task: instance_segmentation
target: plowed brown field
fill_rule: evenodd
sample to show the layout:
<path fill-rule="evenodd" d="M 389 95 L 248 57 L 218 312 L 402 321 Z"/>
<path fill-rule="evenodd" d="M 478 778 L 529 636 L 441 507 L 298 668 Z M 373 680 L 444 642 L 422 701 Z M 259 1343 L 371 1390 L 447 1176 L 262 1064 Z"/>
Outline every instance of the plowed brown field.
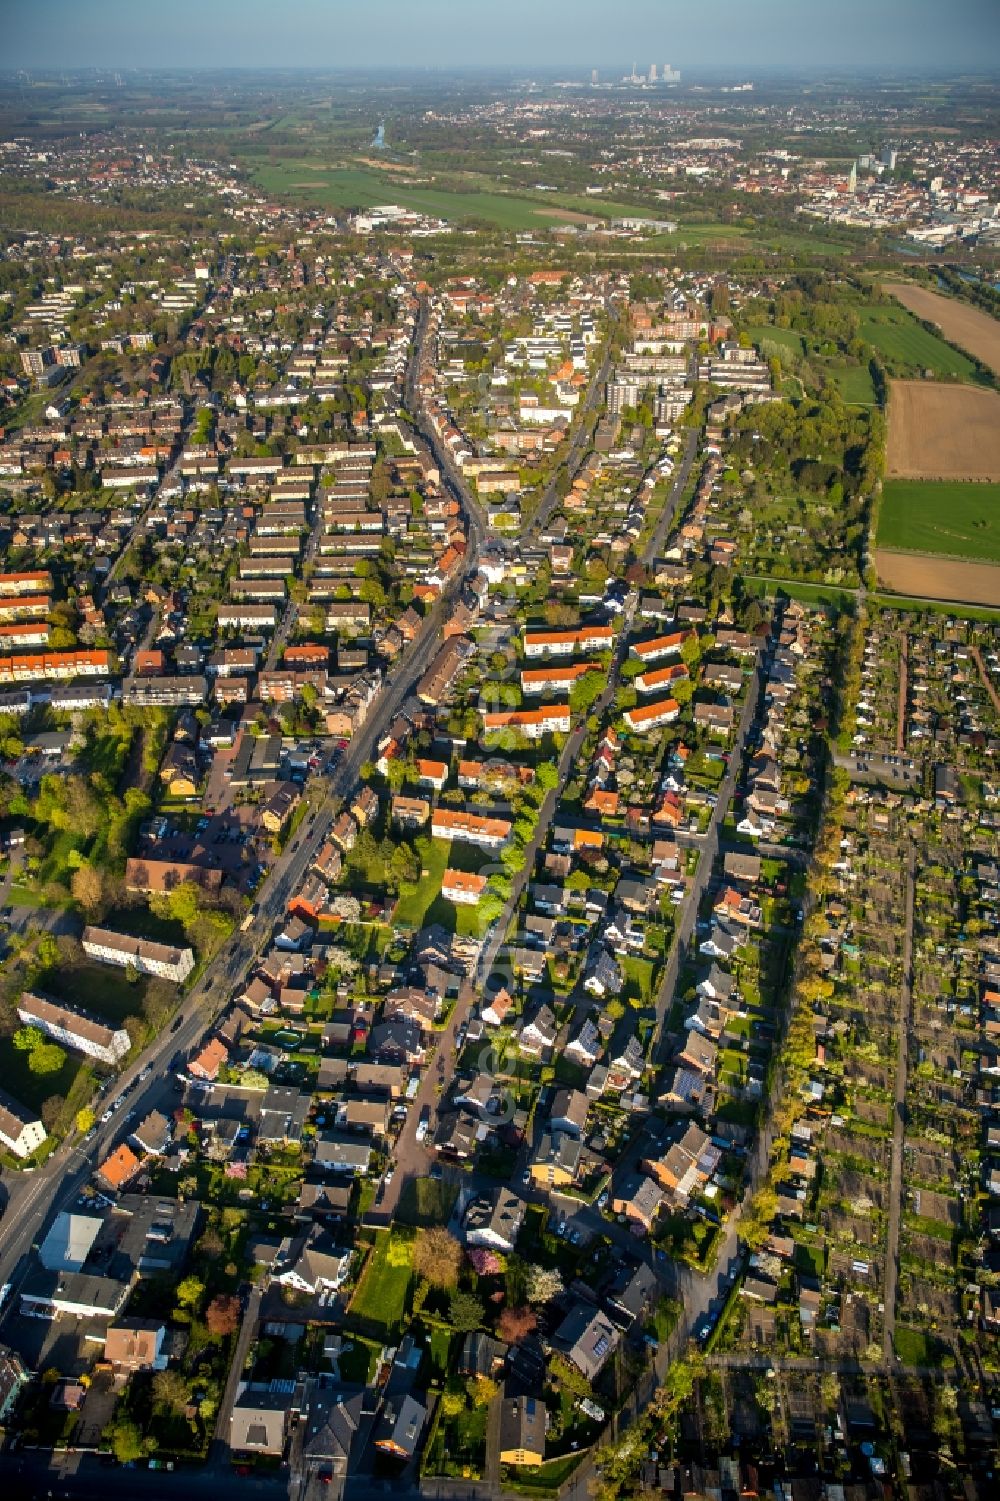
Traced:
<path fill-rule="evenodd" d="M 892 381 L 888 417 L 887 468 L 890 477 L 913 479 L 966 480 L 1000 480 L 1000 394 L 987 388 L 920 381 Z"/>
<path fill-rule="evenodd" d="M 961 603 L 1000 606 L 1000 566 L 980 563 L 963 562 L 877 548 L 875 556 L 878 577 L 886 587 L 902 595 Z"/>
<path fill-rule="evenodd" d="M 917 317 L 935 324 L 945 338 L 1000 375 L 1000 322 L 985 312 L 954 298 L 911 284 L 887 283 L 883 288 Z"/>

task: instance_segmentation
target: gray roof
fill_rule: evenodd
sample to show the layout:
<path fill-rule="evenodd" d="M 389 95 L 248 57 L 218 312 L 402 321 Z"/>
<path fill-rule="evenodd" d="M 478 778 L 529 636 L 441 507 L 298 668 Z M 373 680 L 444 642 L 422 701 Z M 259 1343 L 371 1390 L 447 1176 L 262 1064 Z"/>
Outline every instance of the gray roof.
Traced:
<path fill-rule="evenodd" d="M 547 1420 L 546 1408 L 542 1399 L 531 1396 L 504 1397 L 501 1406 L 499 1436 L 499 1448 L 501 1452 L 512 1450 L 523 1450 L 544 1455 Z"/>
<path fill-rule="evenodd" d="M 246 1387 L 238 1396 L 232 1410 L 230 1425 L 230 1448 L 235 1451 L 251 1451 L 280 1454 L 284 1448 L 285 1426 L 290 1406 L 289 1394 Z"/>

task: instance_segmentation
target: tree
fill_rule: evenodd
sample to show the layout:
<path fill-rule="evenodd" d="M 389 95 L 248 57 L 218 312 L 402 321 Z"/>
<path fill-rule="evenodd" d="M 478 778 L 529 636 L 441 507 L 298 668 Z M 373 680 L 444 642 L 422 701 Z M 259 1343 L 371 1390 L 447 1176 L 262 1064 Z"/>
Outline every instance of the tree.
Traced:
<path fill-rule="evenodd" d="M 482 1300 L 470 1293 L 464 1292 L 452 1293 L 449 1306 L 450 1320 L 454 1328 L 459 1332 L 470 1332 L 480 1327 L 484 1319 L 484 1306 Z"/>
<path fill-rule="evenodd" d="M 189 1384 L 178 1370 L 165 1369 L 154 1374 L 152 1385 L 154 1400 L 161 1405 L 176 1410 L 183 1408 L 189 1400 Z"/>
<path fill-rule="evenodd" d="M 83 1107 L 76 1113 L 75 1122 L 77 1131 L 81 1134 L 85 1134 L 93 1128 L 96 1120 L 96 1115 L 93 1109 L 89 1107 Z"/>
<path fill-rule="evenodd" d="M 484 1375 L 479 1375 L 470 1379 L 467 1385 L 467 1391 L 474 1407 L 478 1408 L 487 1407 L 499 1393 L 499 1387 L 497 1382 Z"/>
<path fill-rule="evenodd" d="M 199 1254 L 209 1260 L 215 1260 L 221 1257 L 225 1249 L 225 1244 L 218 1230 L 210 1224 L 205 1230 L 199 1240 L 196 1248 Z"/>
<path fill-rule="evenodd" d="M 451 1288 L 457 1285 L 463 1257 L 462 1248 L 456 1239 L 444 1228 L 432 1228 L 420 1231 L 414 1241 L 412 1262 L 415 1273 L 423 1277 L 433 1286 L 441 1288 Z"/>
<path fill-rule="evenodd" d="M 56 1129 L 62 1119 L 66 1103 L 65 1097 L 60 1094 L 52 1094 L 47 1097 L 41 1106 L 41 1117 L 44 1127 L 50 1132 Z"/>
<path fill-rule="evenodd" d="M 441 1410 L 444 1418 L 455 1418 L 466 1408 L 465 1395 L 460 1391 L 453 1391 L 446 1388 L 440 1399 Z"/>
<path fill-rule="evenodd" d="M 66 1053 L 58 1044 L 44 1041 L 29 1052 L 28 1066 L 31 1073 L 39 1077 L 45 1077 L 60 1072 L 66 1060 Z"/>
<path fill-rule="evenodd" d="M 22 1052 L 31 1053 L 44 1042 L 44 1035 L 39 1027 L 32 1025 L 25 1025 L 15 1031 L 12 1041 L 15 1049 Z"/>
<path fill-rule="evenodd" d="M 237 1296 L 218 1294 L 209 1304 L 205 1314 L 205 1323 L 211 1333 L 220 1338 L 233 1335 L 239 1327 L 241 1307 Z"/>
<path fill-rule="evenodd" d="M 501 1339 L 508 1344 L 518 1343 L 532 1333 L 537 1328 L 537 1315 L 529 1306 L 504 1308 L 498 1323 L 498 1332 Z"/>
<path fill-rule="evenodd" d="M 102 872 L 96 867 L 88 863 L 83 863 L 74 871 L 71 881 L 71 892 L 74 900 L 89 916 L 97 913 L 102 908 L 104 900 L 104 886 Z"/>
<path fill-rule="evenodd" d="M 137 1424 L 126 1419 L 120 1419 L 107 1430 L 115 1457 L 120 1464 L 134 1463 L 147 1454 L 155 1447 L 155 1441 L 144 1438 Z"/>
<path fill-rule="evenodd" d="M 564 1289 L 563 1279 L 558 1271 L 535 1264 L 529 1267 L 527 1292 L 528 1302 L 533 1305 L 539 1305 L 547 1303 L 559 1295 Z"/>
<path fill-rule="evenodd" d="M 179 1283 L 177 1289 L 177 1302 L 180 1307 L 192 1311 L 196 1309 L 205 1291 L 205 1284 L 193 1276 L 188 1276 Z"/>

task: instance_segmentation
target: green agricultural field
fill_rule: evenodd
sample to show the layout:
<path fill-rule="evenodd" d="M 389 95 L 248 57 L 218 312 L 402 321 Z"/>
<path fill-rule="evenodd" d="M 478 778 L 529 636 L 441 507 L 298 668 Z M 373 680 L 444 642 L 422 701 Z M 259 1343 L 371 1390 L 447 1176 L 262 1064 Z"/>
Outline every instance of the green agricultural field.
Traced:
<path fill-rule="evenodd" d="M 893 373 L 898 375 L 930 369 L 939 377 L 951 377 L 966 381 L 975 380 L 976 368 L 972 360 L 937 336 L 925 330 L 910 313 L 898 306 L 874 306 L 860 309 L 860 337 L 882 354 Z"/>
<path fill-rule="evenodd" d="M 879 517 L 877 544 L 882 548 L 946 555 L 985 562 L 1000 562 L 1000 484 L 891 480 L 886 482 Z"/>

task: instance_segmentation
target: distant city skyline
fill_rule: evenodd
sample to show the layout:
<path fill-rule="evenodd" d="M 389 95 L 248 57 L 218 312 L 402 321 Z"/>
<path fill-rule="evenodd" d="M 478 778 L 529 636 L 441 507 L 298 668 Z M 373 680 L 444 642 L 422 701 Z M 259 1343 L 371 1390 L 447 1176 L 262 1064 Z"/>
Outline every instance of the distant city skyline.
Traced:
<path fill-rule="evenodd" d="M 588 78 L 595 67 L 608 79 L 627 71 L 635 58 L 641 71 L 668 61 L 688 76 L 715 70 L 799 68 L 819 73 L 853 67 L 936 71 L 1000 69 L 1000 4 L 992 0 L 883 0 L 719 0 L 711 7 L 691 7 L 686 0 L 628 0 L 614 7 L 601 0 L 505 0 L 500 28 L 494 7 L 475 0 L 383 0 L 369 9 L 349 0 L 172 0 L 164 5 L 137 4 L 135 0 L 5 0 L 2 9 L 5 68 L 146 67 L 441 67 L 481 66 L 558 69 Z M 607 59 L 624 48 L 628 56 L 617 63 Z"/>

